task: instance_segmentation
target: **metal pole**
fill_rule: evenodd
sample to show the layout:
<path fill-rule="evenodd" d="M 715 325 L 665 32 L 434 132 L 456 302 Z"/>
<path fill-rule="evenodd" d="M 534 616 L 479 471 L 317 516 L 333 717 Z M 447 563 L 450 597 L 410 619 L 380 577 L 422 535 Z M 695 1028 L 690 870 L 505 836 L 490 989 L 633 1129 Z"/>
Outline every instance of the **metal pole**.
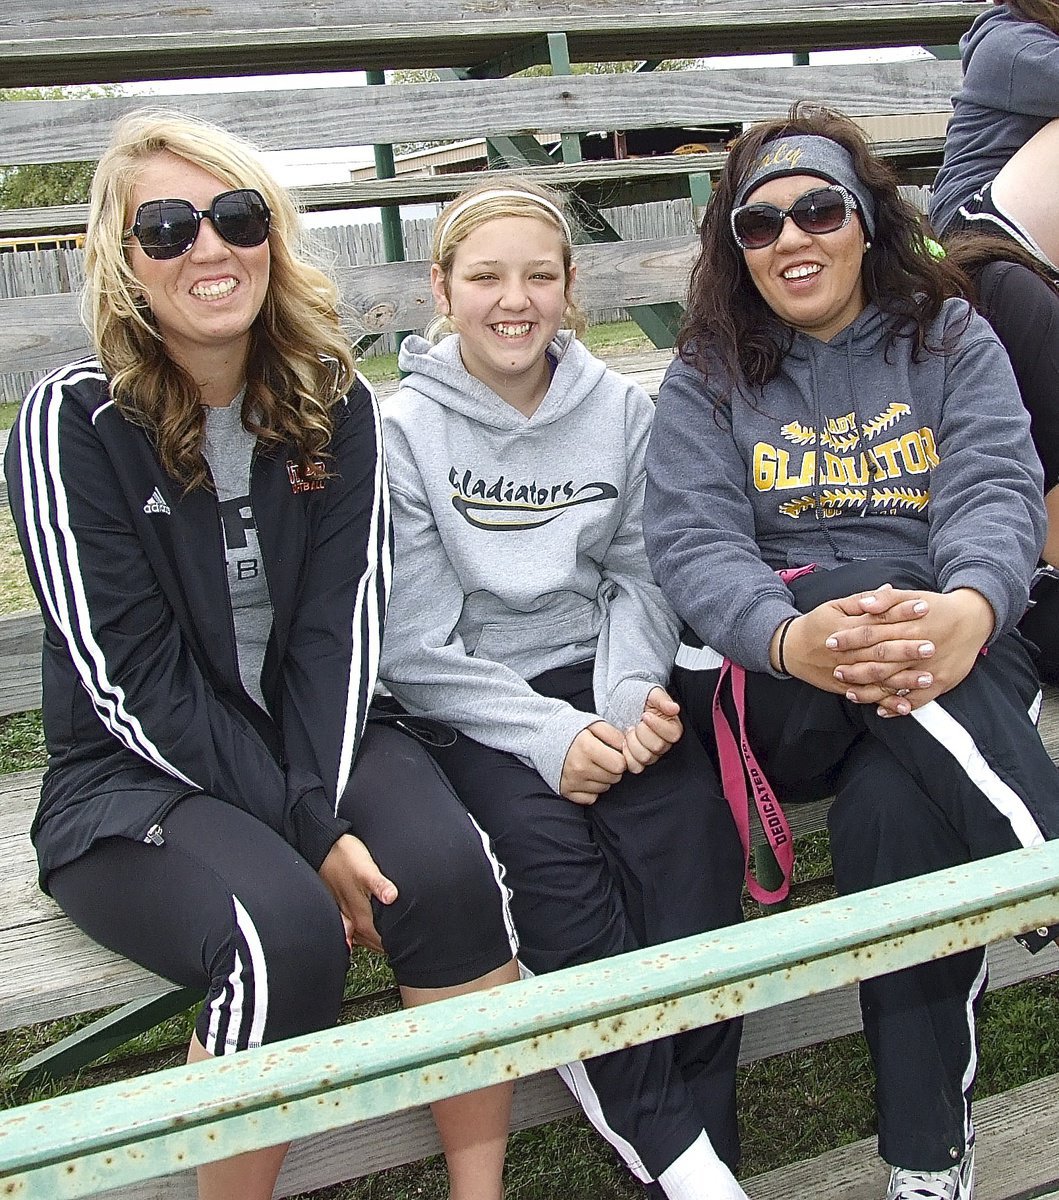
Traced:
<path fill-rule="evenodd" d="M 384 204 L 380 209 L 384 254 L 387 262 L 400 262 L 406 260 L 399 203 Z M 392 144 L 375 144 L 373 149 L 377 179 L 392 179 L 396 175 Z M 365 73 L 368 85 L 385 85 L 385 75 L 383 71 L 370 70 Z M 398 351 L 408 331 L 400 331 L 395 334 Z"/>

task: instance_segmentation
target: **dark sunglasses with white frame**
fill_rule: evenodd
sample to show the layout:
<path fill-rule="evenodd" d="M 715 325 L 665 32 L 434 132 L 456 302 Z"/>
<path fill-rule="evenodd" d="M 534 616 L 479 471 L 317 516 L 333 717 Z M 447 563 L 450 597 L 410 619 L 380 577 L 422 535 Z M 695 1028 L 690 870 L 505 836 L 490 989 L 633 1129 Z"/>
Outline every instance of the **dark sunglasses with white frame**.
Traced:
<path fill-rule="evenodd" d="M 733 238 L 743 251 L 767 248 L 779 238 L 785 221 L 789 216 L 798 228 L 812 235 L 820 235 L 837 231 L 847 225 L 857 207 L 857 201 L 847 189 L 839 185 L 828 185 L 811 189 L 797 197 L 786 210 L 765 202 L 740 205 L 731 211 L 730 221 Z"/>

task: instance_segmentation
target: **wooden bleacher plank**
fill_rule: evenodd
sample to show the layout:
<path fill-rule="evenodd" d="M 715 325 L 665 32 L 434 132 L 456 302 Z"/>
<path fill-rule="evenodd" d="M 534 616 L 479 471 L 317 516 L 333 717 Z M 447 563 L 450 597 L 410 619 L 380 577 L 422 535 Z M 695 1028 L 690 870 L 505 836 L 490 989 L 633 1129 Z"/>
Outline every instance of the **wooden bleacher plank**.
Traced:
<path fill-rule="evenodd" d="M 0 672 L 0 717 L 13 713 L 39 708 L 41 703 L 41 652 L 43 625 L 39 612 L 31 612 L 0 616 L 0 662 L 4 668 Z M 6 482 L 0 502 L 6 503 Z"/>
<path fill-rule="evenodd" d="M 28 846 L 28 830 L 29 820 L 36 808 L 43 772 L 39 770 L 29 770 L 0 775 L 0 837 L 7 838 L 20 834 L 26 838 Z M 0 924 L 12 916 L 0 908 Z M 14 915 L 12 924 L 21 919 Z"/>
<path fill-rule="evenodd" d="M 585 244 L 575 248 L 579 274 L 574 293 L 580 305 L 587 310 L 656 303 L 685 297 L 687 280 L 698 250 L 698 238 L 690 230 L 688 236 L 644 240 Z M 423 329 L 435 314 L 435 302 L 429 286 L 429 263 L 422 261 L 337 268 L 334 273 L 355 327 L 373 333 Z M 0 330 L 0 351 L 2 355 L 4 334 Z M 0 313 L 11 303 L 0 301 Z"/>
<path fill-rule="evenodd" d="M 0 976 L 0 1031 L 113 1005 L 171 990 L 173 985 L 99 947 L 73 926 L 37 885 L 35 857 L 28 836 L 29 821 L 36 808 L 42 774 L 38 769 L 0 777 L 0 860 L 5 865 L 0 880 L 0 960 L 5 964 Z"/>
<path fill-rule="evenodd" d="M 41 376 L 51 369 L 89 353 L 90 341 L 79 315 L 79 298 L 73 292 L 53 295 L 34 296 L 0 300 L 0 362 Z"/>
<path fill-rule="evenodd" d="M 651 303 L 681 298 L 685 294 L 687 275 L 696 252 L 697 240 L 690 232 L 688 237 L 587 245 L 578 248 L 577 258 L 584 270 L 576 292 L 581 304 L 588 309 Z M 352 336 L 403 329 L 423 329 L 436 312 L 429 288 L 429 263 L 415 262 L 337 268 L 333 271 L 341 291 Z M 90 352 L 89 337 L 79 318 L 79 297 L 71 292 L 53 295 L 0 300 L 0 362 L 18 363 L 21 370 L 41 374 Z"/>
<path fill-rule="evenodd" d="M 0 930 L 0 957 L 4 965 L 4 981 L 0 997 L 0 1030 L 12 1029 L 160 995 L 173 990 L 173 985 L 94 945 L 88 947 L 86 937 L 57 912 L 53 919 L 14 930 Z"/>
<path fill-rule="evenodd" d="M 623 203 L 639 203 L 650 192 L 649 199 L 687 197 L 688 176 L 703 172 L 716 173 L 724 164 L 724 153 L 661 155 L 619 160 L 594 160 L 581 163 L 533 167 L 533 179 L 552 187 L 576 190 L 581 197 L 600 208 L 612 207 L 617 197 Z M 447 201 L 468 185 L 467 174 L 410 175 L 389 179 L 363 180 L 347 184 L 326 184 L 291 188 L 294 199 L 304 211 L 317 212 L 373 207 L 386 202 L 414 203 Z M 44 208 L 0 210 L 0 237 L 83 232 L 87 219 L 88 205 L 69 205 Z M 898 141 L 874 142 L 875 151 L 894 164 L 904 182 L 919 183 L 932 179 L 941 160 L 943 139 L 939 137 L 919 137 Z"/>
<path fill-rule="evenodd" d="M 225 5 L 188 6 L 180 0 L 163 0 L 147 8 L 133 0 L 111 0 L 104 9 L 78 7 L 61 0 L 6 0 L 6 37 L 0 37 L 0 86 L 113 82 L 256 73 L 471 66 L 517 53 L 526 63 L 547 60 L 541 43 L 549 32 L 566 30 L 572 62 L 645 59 L 892 45 L 955 43 L 985 4 L 929 0 L 832 0 L 828 3 L 763 7 L 757 0 L 667 0 L 648 11 L 633 4 L 586 0 L 572 6 L 552 0 L 529 7 L 505 0 L 483 7 L 460 0 L 443 0 L 431 5 L 427 19 L 399 0 L 347 0 L 313 8 L 281 0 L 231 0 Z"/>
<path fill-rule="evenodd" d="M 976 1200 L 1028 1200 L 1032 1196 L 1044 1200 L 1045 1194 L 1054 1195 L 1059 1182 L 1059 1122 L 1054 1118 L 1059 1104 L 1059 1076 L 1052 1076 L 977 1102 L 974 1109 L 978 1146 L 976 1157 Z M 837 1149 L 808 1162 L 794 1164 L 743 1182 L 751 1200 L 878 1200 L 885 1190 L 887 1170 L 878 1157 L 874 1137 Z"/>
<path fill-rule="evenodd" d="M 45 920 L 15 929 L 0 928 L 0 957 L 5 965 L 0 989 L 0 1031 L 87 1012 L 173 991 L 174 985 L 93 944 L 56 909 Z"/>
<path fill-rule="evenodd" d="M 831 104 L 853 117 L 950 111 L 950 95 L 958 89 L 961 64 L 928 59 L 889 63 L 503 79 L 377 87 L 358 87 L 182 95 L 168 100 L 183 112 L 212 120 L 245 137 L 261 149 L 322 148 L 401 142 L 412 129 L 420 140 L 456 140 L 500 134 L 556 133 L 603 129 L 697 127 L 706 122 L 737 122 L 784 115 L 793 101 L 808 96 L 827 96 Z M 145 104 L 144 96 L 28 101 L 0 105 L 0 160 L 4 165 L 98 158 L 116 118 Z M 152 106 L 165 106 L 166 96 L 150 97 Z"/>

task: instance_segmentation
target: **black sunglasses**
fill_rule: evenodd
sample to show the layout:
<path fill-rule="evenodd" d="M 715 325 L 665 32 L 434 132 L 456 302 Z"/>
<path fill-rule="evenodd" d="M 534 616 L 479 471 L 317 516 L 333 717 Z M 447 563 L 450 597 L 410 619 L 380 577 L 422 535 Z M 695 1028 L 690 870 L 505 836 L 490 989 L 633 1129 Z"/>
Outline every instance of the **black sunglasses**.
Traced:
<path fill-rule="evenodd" d="M 733 237 L 743 251 L 765 248 L 775 242 L 780 236 L 785 220 L 789 216 L 799 229 L 814 236 L 834 232 L 846 226 L 856 208 L 856 200 L 844 187 L 835 185 L 811 190 L 798 197 L 787 209 L 781 209 L 771 204 L 759 203 L 743 205 L 731 211 L 730 220 Z"/>
<path fill-rule="evenodd" d="M 221 193 L 213 199 L 208 209 L 197 211 L 189 201 L 178 199 L 162 199 L 147 201 L 138 207 L 133 225 L 124 233 L 124 237 L 135 236 L 146 256 L 155 260 L 173 259 L 187 253 L 194 244 L 203 218 L 209 218 L 217 232 L 224 241 L 236 247 L 249 248 L 259 246 L 267 239 L 270 226 L 270 211 L 262 195 L 254 189 L 236 189 Z"/>

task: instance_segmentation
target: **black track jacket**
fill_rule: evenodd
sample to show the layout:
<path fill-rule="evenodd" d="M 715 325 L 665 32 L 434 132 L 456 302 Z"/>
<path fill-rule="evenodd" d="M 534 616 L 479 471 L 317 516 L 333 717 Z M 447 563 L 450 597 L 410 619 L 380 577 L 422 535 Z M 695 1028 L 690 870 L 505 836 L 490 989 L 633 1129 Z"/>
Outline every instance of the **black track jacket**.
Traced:
<path fill-rule="evenodd" d="M 43 886 L 49 871 L 78 857 L 98 838 L 117 835 L 157 842 L 160 818 L 182 797 L 200 790 L 244 809 L 280 833 L 316 869 L 348 824 L 334 814 L 347 785 L 374 688 L 392 563 L 388 505 L 378 410 L 372 393 L 360 380 L 337 408 L 327 478 L 305 478 L 288 452 L 256 451 L 251 472 L 251 495 L 274 616 L 261 679 L 268 716 L 249 699 L 240 683 L 219 510 L 211 489 L 186 492 L 165 473 L 145 432 L 120 414 L 98 361 L 88 358 L 53 372 L 30 391 L 11 434 L 4 464 L 14 520 L 44 619 L 43 704 L 49 763 L 33 828 Z"/>

